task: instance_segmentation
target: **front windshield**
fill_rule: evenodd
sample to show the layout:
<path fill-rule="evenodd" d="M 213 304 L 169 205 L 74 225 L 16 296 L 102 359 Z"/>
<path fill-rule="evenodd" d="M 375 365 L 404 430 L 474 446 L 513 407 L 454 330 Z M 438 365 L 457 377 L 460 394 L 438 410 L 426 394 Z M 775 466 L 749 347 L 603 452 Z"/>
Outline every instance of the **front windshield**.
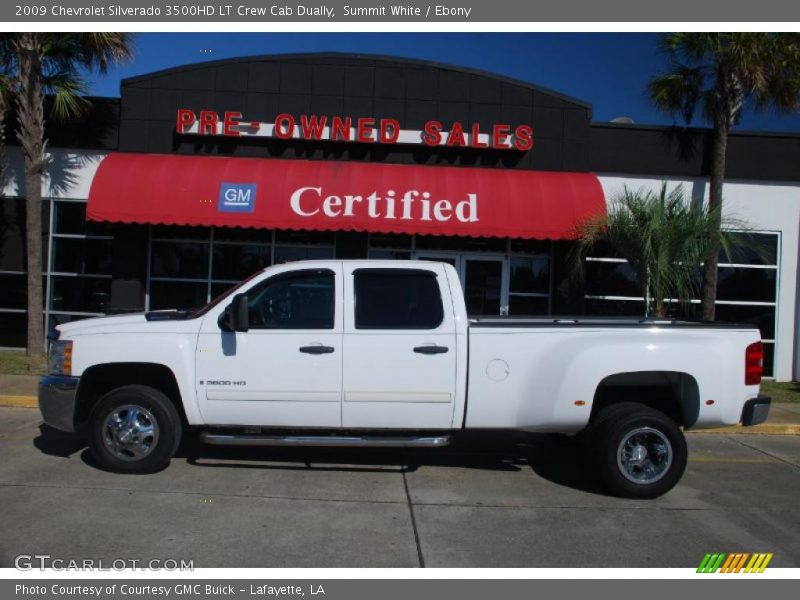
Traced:
<path fill-rule="evenodd" d="M 220 294 L 203 307 L 197 309 L 189 314 L 189 318 L 196 318 L 204 315 L 226 298 L 233 295 L 237 290 L 241 288 L 263 272 L 263 270 L 255 273 L 240 282 L 231 288 Z"/>

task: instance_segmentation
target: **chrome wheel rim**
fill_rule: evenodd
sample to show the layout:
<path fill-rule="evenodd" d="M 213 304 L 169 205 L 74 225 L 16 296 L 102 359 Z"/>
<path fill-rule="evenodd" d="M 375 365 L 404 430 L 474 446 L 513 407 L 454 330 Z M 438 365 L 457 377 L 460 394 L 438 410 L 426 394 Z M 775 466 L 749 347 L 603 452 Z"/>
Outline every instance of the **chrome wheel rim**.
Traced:
<path fill-rule="evenodd" d="M 107 449 L 118 459 L 131 462 L 140 460 L 150 455 L 158 443 L 159 433 L 158 424 L 152 412 L 145 408 L 137 405 L 127 404 L 114 409 L 106 418 L 103 425 L 103 440 Z"/>
<path fill-rule="evenodd" d="M 629 432 L 622 438 L 617 451 L 617 463 L 620 471 L 626 479 L 634 483 L 648 485 L 656 482 L 665 476 L 671 466 L 673 454 L 672 446 L 666 436 L 659 430 L 649 427 L 640 427 Z"/>

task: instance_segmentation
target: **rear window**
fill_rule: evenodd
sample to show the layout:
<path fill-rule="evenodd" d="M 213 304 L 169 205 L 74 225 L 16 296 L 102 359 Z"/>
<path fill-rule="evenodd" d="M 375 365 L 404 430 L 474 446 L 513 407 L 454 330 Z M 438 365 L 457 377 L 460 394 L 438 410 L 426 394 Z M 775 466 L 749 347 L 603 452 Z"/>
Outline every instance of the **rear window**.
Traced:
<path fill-rule="evenodd" d="M 430 271 L 398 269 L 360 269 L 354 272 L 355 302 L 355 328 L 360 329 L 435 329 L 442 323 L 444 316 L 442 301 L 436 274 Z"/>

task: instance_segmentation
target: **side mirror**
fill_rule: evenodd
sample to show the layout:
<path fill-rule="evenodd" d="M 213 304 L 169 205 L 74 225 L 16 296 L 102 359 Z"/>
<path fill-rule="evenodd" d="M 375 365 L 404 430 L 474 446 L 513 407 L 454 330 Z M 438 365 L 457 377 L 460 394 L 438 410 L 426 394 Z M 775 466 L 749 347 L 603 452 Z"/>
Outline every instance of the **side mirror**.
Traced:
<path fill-rule="evenodd" d="M 236 294 L 230 306 L 230 325 L 232 330 L 238 332 L 247 332 L 249 329 L 249 307 L 248 296 L 245 294 Z"/>
<path fill-rule="evenodd" d="M 221 314 L 218 321 L 218 324 L 221 330 L 229 332 L 247 332 L 249 329 L 249 307 L 248 296 L 245 294 L 236 294 L 231 303 Z"/>

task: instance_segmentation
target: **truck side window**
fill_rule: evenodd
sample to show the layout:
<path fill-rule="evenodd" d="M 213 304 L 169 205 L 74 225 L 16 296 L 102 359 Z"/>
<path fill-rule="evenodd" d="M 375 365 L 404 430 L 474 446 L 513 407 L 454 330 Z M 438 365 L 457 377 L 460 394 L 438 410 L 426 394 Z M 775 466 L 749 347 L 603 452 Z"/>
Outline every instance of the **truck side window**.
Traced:
<path fill-rule="evenodd" d="M 409 269 L 359 269 L 354 272 L 355 304 L 355 328 L 363 329 L 435 329 L 442 323 L 444 316 L 442 300 L 436 274 L 430 271 Z"/>
<path fill-rule="evenodd" d="M 249 325 L 251 329 L 334 329 L 335 276 L 333 272 L 328 270 L 306 270 L 281 274 L 269 279 L 249 292 Z"/>

